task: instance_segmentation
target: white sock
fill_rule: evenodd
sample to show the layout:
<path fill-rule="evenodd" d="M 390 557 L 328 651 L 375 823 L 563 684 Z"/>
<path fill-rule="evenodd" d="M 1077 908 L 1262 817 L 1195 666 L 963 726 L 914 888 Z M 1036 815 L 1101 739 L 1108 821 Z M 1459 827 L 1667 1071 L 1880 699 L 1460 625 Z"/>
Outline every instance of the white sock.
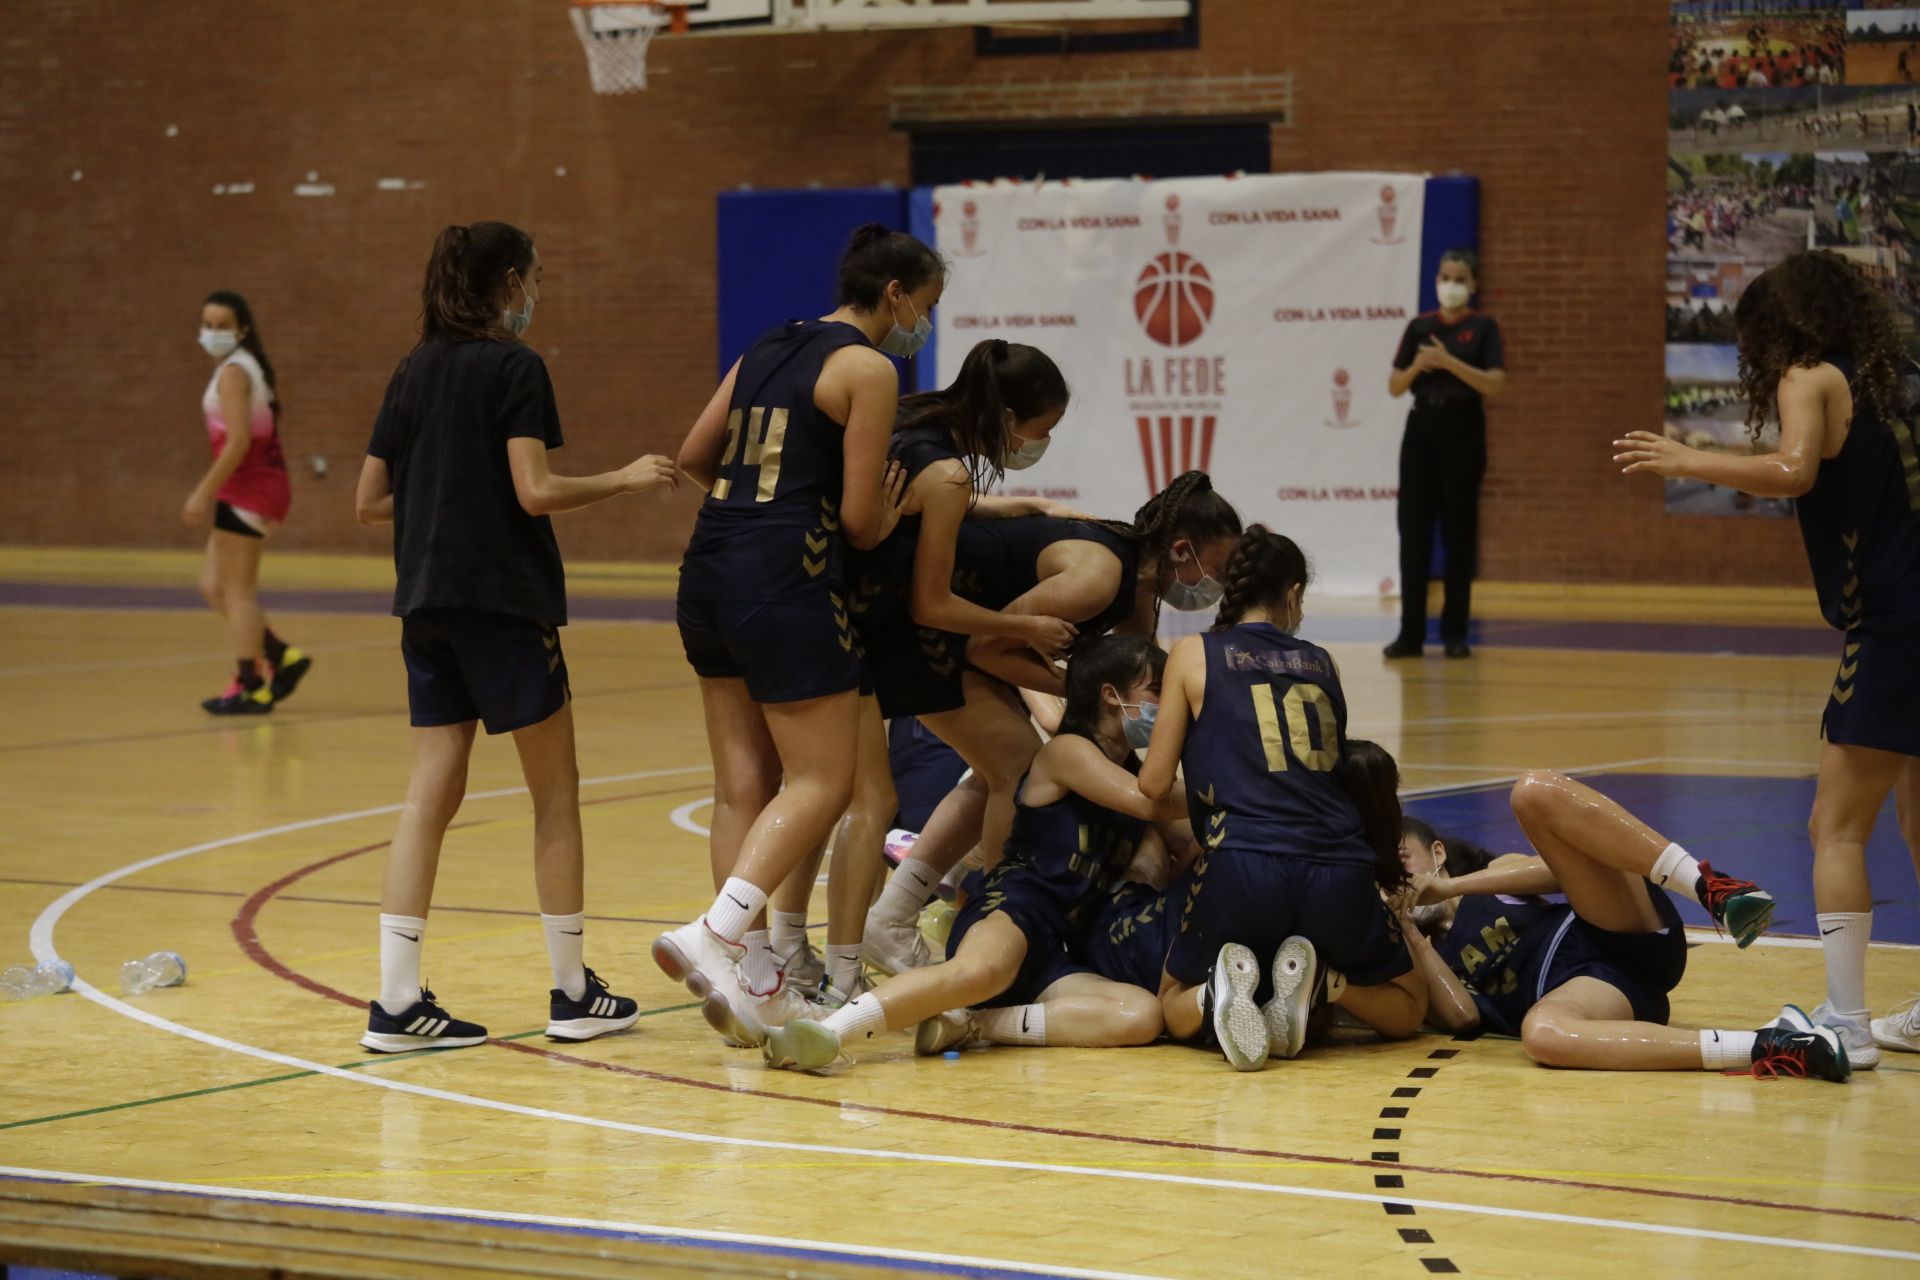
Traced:
<path fill-rule="evenodd" d="M 421 999 L 421 958 L 426 919 L 382 913 L 380 918 L 381 990 L 378 1002 L 388 1014 L 398 1016 Z"/>
<path fill-rule="evenodd" d="M 1757 1035 L 1750 1031 L 1714 1030 L 1700 1030 L 1699 1035 L 1703 1070 L 1720 1071 L 1749 1067 L 1751 1056 Z"/>
<path fill-rule="evenodd" d="M 780 963 L 773 950 L 770 931 L 763 929 L 746 932 L 742 939 L 747 951 L 740 962 L 742 973 L 746 980 L 750 993 L 757 995 L 771 994 L 777 989 L 781 976 Z"/>
<path fill-rule="evenodd" d="M 1647 878 L 1658 886 L 1699 901 L 1697 889 L 1701 874 L 1698 861 L 1678 844 L 1669 843 L 1656 859 Z"/>
<path fill-rule="evenodd" d="M 807 930 L 808 918 L 806 911 L 793 913 L 775 910 L 770 912 L 772 946 L 777 956 L 784 962 L 799 954 L 808 942 Z"/>
<path fill-rule="evenodd" d="M 1862 1016 L 1868 1010 L 1864 987 L 1866 955 L 1871 931 L 1872 911 L 1858 913 L 1819 913 L 1816 917 L 1820 930 L 1827 977 L 1828 1003 L 1836 1014 Z"/>
<path fill-rule="evenodd" d="M 851 1001 L 825 1018 L 823 1025 L 837 1034 L 843 1042 L 860 1038 L 869 1038 L 886 1027 L 885 1012 L 876 993 L 868 992 Z"/>
<path fill-rule="evenodd" d="M 569 999 L 578 1001 L 585 995 L 586 985 L 582 955 L 583 950 L 584 912 L 565 916 L 541 915 L 555 987 L 563 991 Z"/>
<path fill-rule="evenodd" d="M 1030 1004 L 1022 1006 L 975 1011 L 975 1020 L 987 1040 L 998 1044 L 1043 1046 L 1047 1043 L 1045 1025 L 1045 1006 L 1041 1004 Z"/>
<path fill-rule="evenodd" d="M 914 922 L 920 911 L 933 896 L 942 876 L 931 864 L 915 858 L 908 858 L 894 869 L 872 911 L 883 920 L 902 925 Z"/>
<path fill-rule="evenodd" d="M 705 917 L 706 926 L 715 934 L 727 942 L 739 944 L 752 921 L 766 905 L 769 896 L 748 881 L 731 876 L 725 882 Z"/>
<path fill-rule="evenodd" d="M 861 973 L 860 944 L 836 944 L 828 943 L 825 954 L 826 980 L 833 989 L 844 994 L 855 989 Z"/>

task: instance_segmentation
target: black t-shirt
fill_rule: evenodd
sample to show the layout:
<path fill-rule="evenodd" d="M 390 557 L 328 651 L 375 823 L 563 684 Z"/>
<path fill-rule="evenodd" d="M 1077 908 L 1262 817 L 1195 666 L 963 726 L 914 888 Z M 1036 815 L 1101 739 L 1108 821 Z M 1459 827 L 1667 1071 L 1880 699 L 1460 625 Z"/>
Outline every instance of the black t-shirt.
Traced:
<path fill-rule="evenodd" d="M 525 617 L 555 627 L 566 622 L 564 569 L 549 517 L 527 515 L 515 494 L 506 442 L 516 436 L 541 440 L 551 450 L 564 442 L 549 375 L 541 356 L 517 341 L 431 339 L 418 346 L 393 373 L 367 451 L 389 463 L 394 498 L 395 616 L 430 607 L 483 610 Z"/>
<path fill-rule="evenodd" d="M 1411 321 L 1402 339 L 1394 361 L 1396 371 L 1411 367 L 1420 349 L 1437 336 L 1451 355 L 1480 370 L 1504 369 L 1504 347 L 1496 320 L 1484 314 L 1470 311 L 1453 324 L 1443 324 L 1438 312 L 1422 314 Z M 1479 405 L 1482 396 L 1449 371 L 1430 371 L 1417 377 L 1411 388 L 1419 404 L 1431 406 Z"/>

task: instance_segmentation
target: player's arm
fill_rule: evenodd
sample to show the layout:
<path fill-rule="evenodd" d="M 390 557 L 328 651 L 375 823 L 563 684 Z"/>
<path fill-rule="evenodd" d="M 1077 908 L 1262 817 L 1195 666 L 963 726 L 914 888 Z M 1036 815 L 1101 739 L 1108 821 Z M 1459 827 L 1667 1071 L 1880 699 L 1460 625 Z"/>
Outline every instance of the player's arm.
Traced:
<path fill-rule="evenodd" d="M 1416 356 L 1414 331 L 1411 325 L 1404 332 L 1395 356 L 1388 384 L 1391 397 L 1397 398 L 1405 394 L 1420 375 L 1427 371 L 1426 356 Z"/>
<path fill-rule="evenodd" d="M 1034 516 L 1063 519 L 1094 519 L 1091 515 L 1078 509 L 1051 499 L 1035 496 L 981 495 L 975 501 L 967 517 L 974 519 L 1004 519 Z"/>
<path fill-rule="evenodd" d="M 1535 856 L 1508 854 L 1494 859 L 1485 869 L 1457 877 L 1436 877 L 1424 882 L 1420 896 L 1422 902 L 1431 903 L 1453 897 L 1501 894 L 1516 897 L 1535 896 L 1560 892 L 1560 884 L 1545 860 Z"/>
<path fill-rule="evenodd" d="M 727 422 L 739 369 L 737 360 L 699 415 L 683 442 L 676 459 L 678 467 L 705 491 L 710 491 L 717 476 L 727 442 Z"/>
<path fill-rule="evenodd" d="M 1652 432 L 1636 431 L 1614 442 L 1624 474 L 1648 473 L 1670 478 L 1691 478 L 1768 498 L 1798 498 L 1813 488 L 1825 445 L 1828 396 L 1845 388 L 1842 375 L 1830 366 L 1790 369 L 1781 378 L 1777 395 L 1781 439 L 1775 451 L 1743 455 L 1697 450 Z"/>
<path fill-rule="evenodd" d="M 1065 693 L 1064 675 L 1057 666 L 1040 658 L 1022 639 L 977 636 L 969 639 L 966 650 L 966 658 L 969 665 L 1024 692 L 1028 691 L 1064 699 Z"/>
<path fill-rule="evenodd" d="M 660 455 L 646 455 L 618 470 L 585 477 L 564 477 L 550 472 L 547 445 L 537 437 L 517 436 L 507 439 L 509 461 L 516 495 L 524 511 L 533 516 L 550 515 L 579 509 L 622 494 L 643 492 L 663 486 L 669 489 L 677 487 L 678 473 L 672 461 Z"/>
<path fill-rule="evenodd" d="M 951 588 L 959 527 L 967 515 L 972 481 L 960 461 L 946 458 L 924 469 L 912 485 L 921 502 L 922 527 L 916 546 L 909 600 L 911 617 L 916 625 L 959 634 L 1007 637 L 1031 646 L 1045 658 L 1058 657 L 1077 634 L 1073 626 L 1057 618 L 998 611 L 980 606 L 955 595 Z"/>
<path fill-rule="evenodd" d="M 355 510 L 358 521 L 365 525 L 389 523 L 393 520 L 394 503 L 389 465 L 384 458 L 368 455 L 364 460 L 355 495 Z"/>
<path fill-rule="evenodd" d="M 240 466 L 250 448 L 251 400 L 251 381 L 245 369 L 236 364 L 229 364 L 221 372 L 216 385 L 223 420 L 228 426 L 222 448 L 190 495 L 182 510 L 183 521 L 192 527 L 206 527 L 212 523 L 214 505 L 220 489 Z"/>
<path fill-rule="evenodd" d="M 1017 685 L 1022 701 L 1037 727 L 1049 737 L 1057 733 L 1064 714 L 1064 698 L 1058 695 L 1040 692 Z"/>
<path fill-rule="evenodd" d="M 1093 741 L 1078 734 L 1055 737 L 1042 749 L 1048 758 L 1045 772 L 1056 784 L 1101 807 L 1149 822 L 1172 821 L 1183 815 L 1185 805 L 1163 797 L 1155 799 L 1143 793 L 1134 774 L 1121 765 L 1114 763 Z"/>
<path fill-rule="evenodd" d="M 1191 718 L 1196 713 L 1199 700 L 1194 691 L 1205 686 L 1205 652 L 1201 636 L 1189 636 L 1177 642 L 1171 650 L 1163 673 L 1157 718 L 1145 761 L 1140 772 L 1138 785 L 1143 793 L 1156 799 L 1168 798 L 1174 791 L 1177 772 Z"/>
<path fill-rule="evenodd" d="M 1444 351 L 1435 366 L 1450 373 L 1486 399 L 1494 399 L 1505 391 L 1507 384 L 1507 372 L 1503 369 L 1480 369 Z"/>
<path fill-rule="evenodd" d="M 1409 915 L 1400 916 L 1403 937 L 1417 971 L 1425 981 L 1429 995 L 1426 1021 L 1440 1030 L 1456 1034 L 1470 1033 L 1479 1029 L 1482 1017 L 1472 996 Z"/>
<path fill-rule="evenodd" d="M 846 347 L 829 357 L 828 367 L 848 401 L 843 440 L 843 479 L 840 517 L 843 534 L 851 547 L 867 551 L 880 544 L 897 522 L 904 489 L 899 468 L 889 465 L 887 455 L 898 406 L 899 376 L 889 359 L 870 347 Z"/>

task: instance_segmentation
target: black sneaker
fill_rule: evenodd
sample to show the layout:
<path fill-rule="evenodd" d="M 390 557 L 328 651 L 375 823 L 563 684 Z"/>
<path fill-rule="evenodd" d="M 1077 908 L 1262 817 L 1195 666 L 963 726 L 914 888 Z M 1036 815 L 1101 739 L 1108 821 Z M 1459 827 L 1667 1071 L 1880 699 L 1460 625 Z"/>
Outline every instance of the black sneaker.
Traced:
<path fill-rule="evenodd" d="M 1445 642 L 1445 656 L 1450 659 L 1465 659 L 1472 657 L 1472 650 L 1466 641 L 1459 640 Z"/>
<path fill-rule="evenodd" d="M 585 1041 L 610 1032 L 628 1029 L 636 1023 L 639 1015 L 637 1001 L 612 995 L 606 983 L 590 969 L 585 969 L 586 989 L 580 1001 L 571 1000 L 560 988 L 550 990 L 550 1021 L 545 1034 L 552 1040 Z"/>
<path fill-rule="evenodd" d="M 282 657 L 282 663 L 274 668 L 269 687 L 272 699 L 276 703 L 291 695 L 312 665 L 312 658 L 294 646 L 288 646 Z"/>
<path fill-rule="evenodd" d="M 359 1043 L 368 1050 L 384 1053 L 399 1053 L 423 1049 L 469 1047 L 484 1043 L 488 1037 L 486 1029 L 479 1025 L 454 1019 L 438 1006 L 432 993 L 423 989 L 419 1000 L 399 1015 L 389 1015 L 376 999 L 369 1003 L 368 1030 Z"/>
<path fill-rule="evenodd" d="M 1774 1025 L 1759 1029 L 1751 1055 L 1750 1074 L 1758 1078 L 1813 1077 L 1835 1082 L 1846 1081 L 1852 1073 L 1844 1043 L 1831 1028 L 1820 1026 L 1803 1029 L 1791 1026 Z"/>
<path fill-rule="evenodd" d="M 1397 639 L 1383 649 L 1383 656 L 1388 659 L 1421 658 L 1424 650 L 1420 642 L 1404 639 Z"/>
<path fill-rule="evenodd" d="M 214 715 L 251 715 L 266 714 L 273 709 L 274 698 L 270 689 L 264 682 L 249 689 L 236 677 L 222 694 L 202 701 L 203 710 Z"/>

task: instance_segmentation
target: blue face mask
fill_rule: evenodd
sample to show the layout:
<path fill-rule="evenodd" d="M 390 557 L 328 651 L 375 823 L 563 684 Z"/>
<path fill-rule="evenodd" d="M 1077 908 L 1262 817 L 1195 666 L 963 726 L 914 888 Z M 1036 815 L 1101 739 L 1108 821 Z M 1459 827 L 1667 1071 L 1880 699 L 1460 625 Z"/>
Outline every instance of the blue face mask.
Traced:
<path fill-rule="evenodd" d="M 1158 703 L 1121 704 L 1121 709 L 1125 734 L 1129 746 L 1137 750 L 1147 748 L 1151 740 L 1157 716 Z M 1130 707 L 1139 714 L 1129 714 Z"/>
<path fill-rule="evenodd" d="M 908 298 L 909 309 L 915 314 L 916 322 L 911 333 L 899 326 L 896 319 L 889 333 L 879 344 L 879 349 L 885 353 L 900 358 L 910 358 L 923 349 L 931 337 L 933 329 L 929 318 L 920 314 Z"/>

